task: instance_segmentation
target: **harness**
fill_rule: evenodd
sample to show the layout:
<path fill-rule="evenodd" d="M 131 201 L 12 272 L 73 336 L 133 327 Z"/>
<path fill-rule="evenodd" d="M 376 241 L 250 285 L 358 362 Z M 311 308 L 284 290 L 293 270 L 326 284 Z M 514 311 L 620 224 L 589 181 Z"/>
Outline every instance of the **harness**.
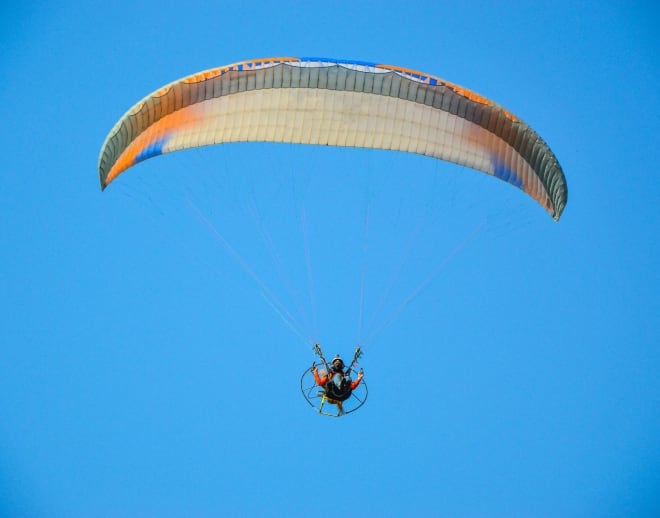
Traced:
<path fill-rule="evenodd" d="M 333 376 L 329 378 L 325 385 L 323 386 L 326 396 L 329 400 L 344 401 L 348 399 L 352 394 L 351 381 L 347 374 L 339 372 L 335 372 Z M 338 387 L 334 379 L 337 375 L 342 376 Z M 329 372 L 328 376 L 330 376 Z"/>
<path fill-rule="evenodd" d="M 343 402 L 350 398 L 352 392 L 351 385 L 352 381 L 350 375 L 353 367 L 357 365 L 357 361 L 362 355 L 360 347 L 356 348 L 352 361 L 349 365 L 348 369 L 345 373 L 336 371 L 329 366 L 322 352 L 319 344 L 315 344 L 314 348 L 315 352 L 319 357 L 326 368 L 327 375 L 329 378 L 323 387 L 324 395 L 328 400 L 333 400 Z M 335 382 L 334 379 L 338 374 L 342 377 L 338 386 Z"/>

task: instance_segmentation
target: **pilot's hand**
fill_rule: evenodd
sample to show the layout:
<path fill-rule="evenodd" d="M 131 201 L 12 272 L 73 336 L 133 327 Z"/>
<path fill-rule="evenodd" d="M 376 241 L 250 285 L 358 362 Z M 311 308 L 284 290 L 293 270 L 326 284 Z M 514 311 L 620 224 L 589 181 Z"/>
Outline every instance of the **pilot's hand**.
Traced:
<path fill-rule="evenodd" d="M 311 372 L 314 373 L 317 371 L 317 367 L 315 363 L 314 362 L 311 368 Z"/>
<path fill-rule="evenodd" d="M 363 371 L 360 371 L 357 377 L 358 379 L 362 379 L 364 375 Z"/>

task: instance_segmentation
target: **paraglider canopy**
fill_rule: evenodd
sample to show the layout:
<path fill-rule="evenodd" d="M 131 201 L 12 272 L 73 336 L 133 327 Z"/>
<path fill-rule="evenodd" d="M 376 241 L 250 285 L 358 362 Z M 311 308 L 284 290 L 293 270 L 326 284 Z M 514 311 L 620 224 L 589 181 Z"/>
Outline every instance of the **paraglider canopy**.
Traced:
<path fill-rule="evenodd" d="M 103 189 L 128 168 L 151 157 L 177 150 L 212 144 L 254 141 L 295 143 L 372 148 L 410 152 L 445 160 L 484 172 L 523 190 L 558 220 L 567 202 L 566 180 L 557 159 L 543 139 L 528 125 L 509 111 L 483 96 L 437 77 L 402 67 L 367 62 L 318 58 L 279 57 L 245 61 L 197 73 L 164 86 L 137 103 L 115 125 L 104 142 L 99 157 L 100 182 Z"/>

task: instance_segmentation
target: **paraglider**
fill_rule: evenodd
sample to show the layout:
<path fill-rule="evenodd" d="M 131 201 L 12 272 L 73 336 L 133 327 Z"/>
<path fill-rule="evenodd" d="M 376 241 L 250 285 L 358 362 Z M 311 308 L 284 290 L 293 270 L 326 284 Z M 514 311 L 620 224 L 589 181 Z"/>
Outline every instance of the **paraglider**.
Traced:
<path fill-rule="evenodd" d="M 356 348 L 353 358 L 346 370 L 344 362 L 338 354 L 329 365 L 326 360 L 319 344 L 315 344 L 314 351 L 326 369 L 319 374 L 319 370 L 315 363 L 303 373 L 301 380 L 301 390 L 308 403 L 320 414 L 332 417 L 340 417 L 358 410 L 366 401 L 368 393 L 367 386 L 363 379 L 365 373 L 361 368 L 355 380 L 352 379 L 352 372 L 357 366 L 362 354 L 361 347 Z M 326 403 L 333 405 L 337 408 L 336 413 L 326 409 Z"/>
<path fill-rule="evenodd" d="M 214 144 L 241 142 L 273 142 L 368 148 L 414 153 L 451 162 L 491 175 L 524 191 L 558 221 L 567 203 L 567 183 L 559 162 L 544 140 L 526 123 L 506 109 L 483 96 L 440 78 L 407 68 L 368 62 L 322 58 L 279 57 L 245 61 L 200 72 L 165 85 L 135 104 L 112 128 L 100 150 L 98 165 L 101 188 L 105 188 L 126 170 L 147 159 L 170 152 Z M 361 371 L 353 381 L 351 374 L 361 353 L 359 346 L 346 372 L 341 358 L 329 366 L 317 344 L 315 350 L 326 369 L 320 374 L 315 364 L 302 374 L 301 387 L 305 400 L 321 414 L 336 417 L 354 412 L 366 402 L 367 388 Z M 338 411 L 328 410 L 327 404 L 334 405 Z"/>

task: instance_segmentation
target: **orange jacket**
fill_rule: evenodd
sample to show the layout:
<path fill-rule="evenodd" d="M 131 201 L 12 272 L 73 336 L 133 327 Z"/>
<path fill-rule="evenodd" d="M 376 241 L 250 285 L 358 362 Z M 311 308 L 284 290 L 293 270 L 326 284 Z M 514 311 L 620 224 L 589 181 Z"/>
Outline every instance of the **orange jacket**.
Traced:
<path fill-rule="evenodd" d="M 327 373 L 322 377 L 320 377 L 317 370 L 312 371 L 316 381 L 317 385 L 324 386 L 332 377 L 332 373 Z M 354 390 L 359 385 L 361 381 L 361 379 L 359 376 L 357 379 L 351 382 L 351 390 Z"/>

